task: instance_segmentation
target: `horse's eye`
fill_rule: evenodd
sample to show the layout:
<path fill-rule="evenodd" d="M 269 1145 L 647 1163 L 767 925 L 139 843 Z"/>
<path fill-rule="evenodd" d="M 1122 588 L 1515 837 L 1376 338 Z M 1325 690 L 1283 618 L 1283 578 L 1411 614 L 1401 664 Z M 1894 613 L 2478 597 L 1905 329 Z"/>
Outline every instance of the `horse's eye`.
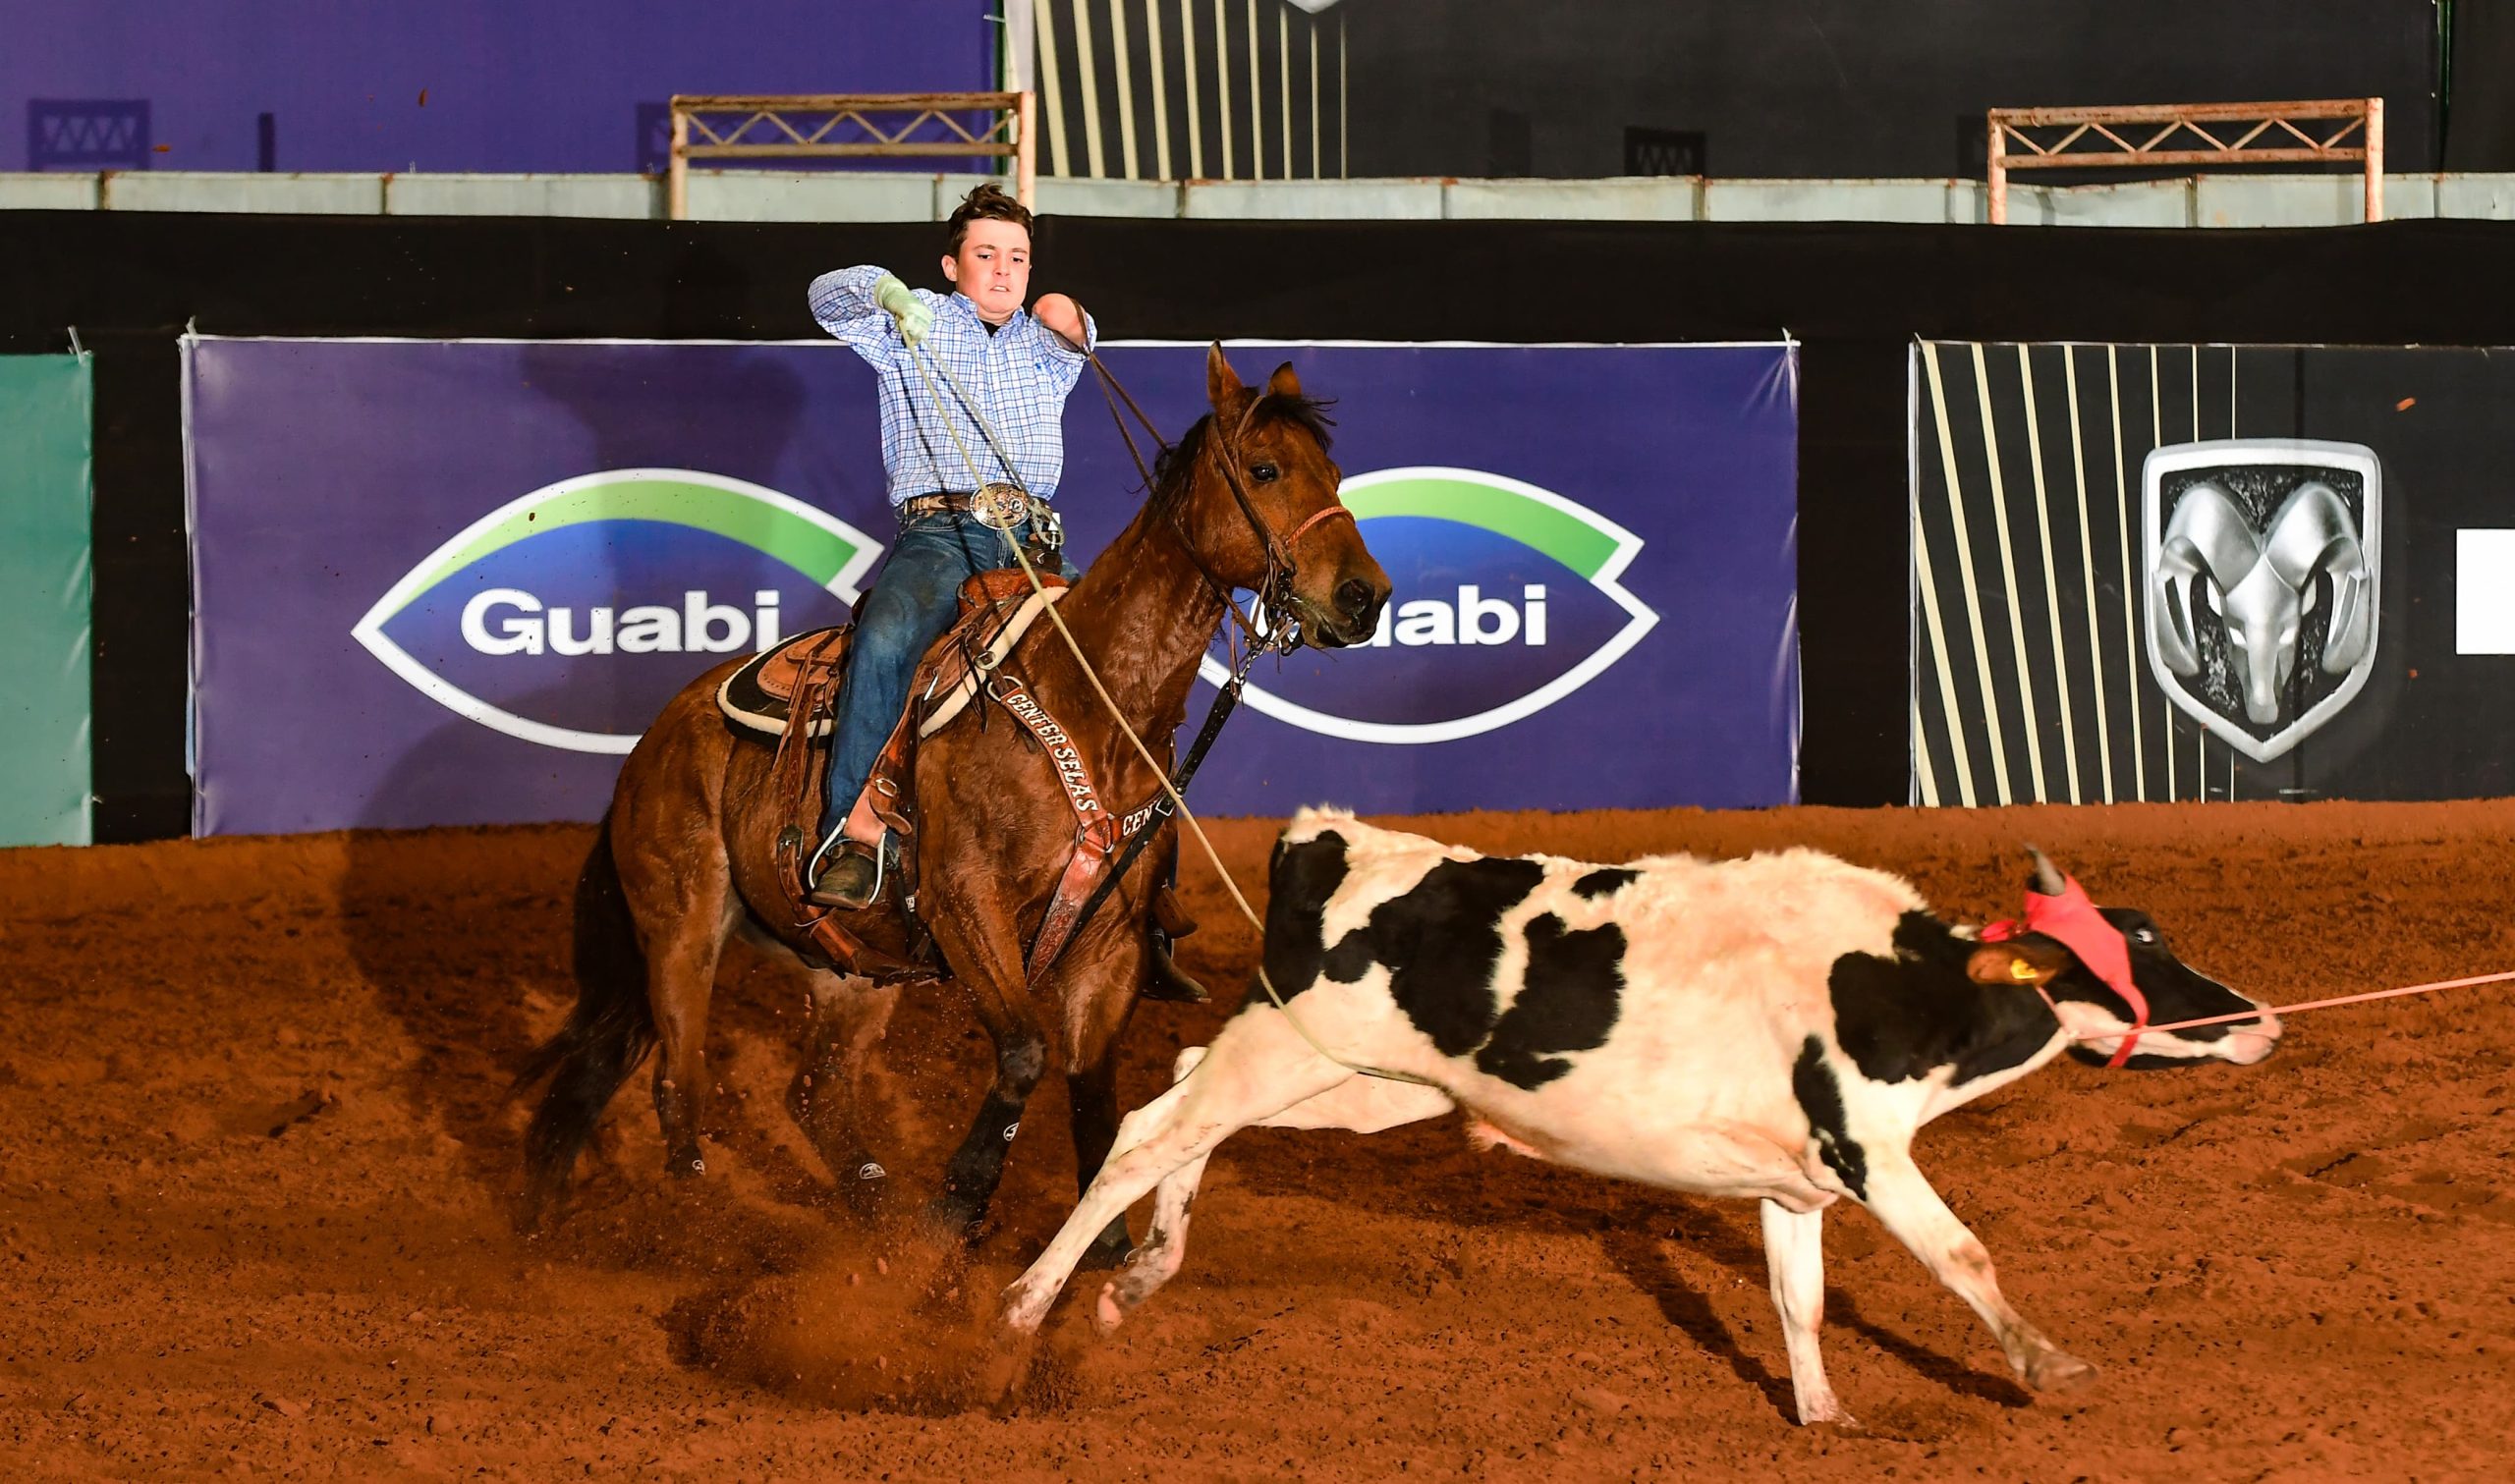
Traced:
<path fill-rule="evenodd" d="M 2133 941 L 2145 945 L 2153 944 L 2158 941 L 2158 936 L 2153 929 L 2142 927 L 2134 930 L 2130 935 Z"/>
<path fill-rule="evenodd" d="M 1252 467 L 1253 477 L 1259 482 L 1271 482 L 1279 478 L 1279 469 L 1275 465 L 1268 463 L 1261 463 Z"/>

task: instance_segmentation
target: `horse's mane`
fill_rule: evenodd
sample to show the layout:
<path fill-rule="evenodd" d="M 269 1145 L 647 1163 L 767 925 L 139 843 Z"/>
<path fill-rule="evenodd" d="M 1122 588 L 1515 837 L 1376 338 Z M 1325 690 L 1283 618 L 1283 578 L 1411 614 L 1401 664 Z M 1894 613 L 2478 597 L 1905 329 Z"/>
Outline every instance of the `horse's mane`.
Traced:
<path fill-rule="evenodd" d="M 1153 465 L 1154 486 L 1147 504 L 1164 509 L 1182 498 L 1190 482 L 1189 475 L 1212 432 L 1213 414 L 1209 412 L 1197 420 L 1179 440 L 1162 451 Z M 1293 394 L 1261 394 L 1246 417 L 1250 431 L 1274 423 L 1290 423 L 1310 433 L 1324 454 L 1331 446 L 1334 421 L 1324 411 L 1333 401 Z"/>

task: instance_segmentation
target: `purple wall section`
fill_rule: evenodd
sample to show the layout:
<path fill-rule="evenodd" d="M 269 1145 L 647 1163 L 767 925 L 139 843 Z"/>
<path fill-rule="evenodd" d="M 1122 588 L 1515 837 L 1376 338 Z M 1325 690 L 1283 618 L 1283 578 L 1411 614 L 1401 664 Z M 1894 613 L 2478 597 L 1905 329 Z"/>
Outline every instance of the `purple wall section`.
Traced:
<path fill-rule="evenodd" d="M 642 168 L 638 107 L 679 93 L 965 90 L 993 87 L 994 29 L 984 0 L 720 0 L 704 7 L 663 0 L 81 0 L 10 5 L 0 56 L 0 170 L 36 169 L 37 103 L 70 100 L 147 100 L 151 168 L 193 170 L 260 169 L 257 115 L 274 114 L 274 168 L 283 171 L 625 172 Z"/>

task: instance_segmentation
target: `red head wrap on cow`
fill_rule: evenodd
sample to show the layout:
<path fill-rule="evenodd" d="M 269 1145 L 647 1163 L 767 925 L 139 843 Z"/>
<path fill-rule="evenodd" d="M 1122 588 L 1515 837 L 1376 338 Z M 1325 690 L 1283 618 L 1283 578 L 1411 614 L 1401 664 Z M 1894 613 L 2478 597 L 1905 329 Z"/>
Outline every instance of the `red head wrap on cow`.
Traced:
<path fill-rule="evenodd" d="M 2132 1026 L 2107 1064 L 2111 1069 L 2125 1066 L 2150 1018 L 2149 1002 L 2133 981 L 2128 945 L 2120 931 L 2102 916 L 2074 878 L 2066 877 L 2060 895 L 2044 895 L 2031 887 L 2026 891 L 2024 922 L 2000 921 L 1984 927 L 1982 939 L 1997 943 L 2030 931 L 2051 938 L 2069 949 L 2099 979 L 2121 996 L 2134 1013 Z"/>

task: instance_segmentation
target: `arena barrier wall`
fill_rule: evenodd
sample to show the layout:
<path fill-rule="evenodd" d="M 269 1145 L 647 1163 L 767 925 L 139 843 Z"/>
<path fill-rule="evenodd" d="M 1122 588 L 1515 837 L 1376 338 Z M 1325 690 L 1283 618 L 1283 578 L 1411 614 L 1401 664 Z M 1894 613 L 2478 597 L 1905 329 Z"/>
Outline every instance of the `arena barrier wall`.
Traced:
<path fill-rule="evenodd" d="M 1933 804 L 2339 797 L 2429 800 L 2515 793 L 2515 523 L 2503 483 L 2515 457 L 2515 361 L 2506 351 L 2172 345 L 2034 345 L 1927 342 L 1914 349 L 1914 800 Z"/>
<path fill-rule="evenodd" d="M 1821 223 L 1138 221 L 1048 216 L 1039 224 L 1037 287 L 1074 293 L 1113 334 L 1192 341 L 1214 335 L 1305 339 L 1656 342 L 1771 340 L 1786 327 L 1800 344 L 1799 628 L 1806 680 L 1801 797 L 1814 804 L 1902 803 L 1911 790 L 1910 349 L 1914 337 L 1988 341 L 2490 346 L 2515 344 L 2515 223 L 2454 220 L 2246 233 Z M 0 351 L 55 351 L 73 322 L 94 356 L 96 591 L 94 673 L 96 834 L 109 841 L 185 834 L 193 817 L 185 740 L 189 612 L 178 336 L 188 321 L 218 334 L 780 340 L 813 336 L 801 286 L 836 263 L 887 261 L 916 283 L 940 284 L 932 224 L 669 223 L 542 218 L 294 217 L 0 210 Z"/>
<path fill-rule="evenodd" d="M 201 339 L 187 340 L 198 832 L 208 834 L 595 818 L 621 759 L 671 694 L 723 657 L 846 616 L 891 539 L 870 369 L 837 343 L 747 344 Z M 1389 346 L 1264 343 L 1228 348 L 1252 381 L 1289 360 L 1313 393 L 1334 398 L 1347 500 L 1398 590 L 1379 636 L 1367 646 L 1264 662 L 1195 788 L 1201 806 L 1224 814 L 1276 814 L 1323 797 L 1376 811 L 1777 804 L 1795 799 L 1799 687 L 1795 629 L 1796 357 L 1790 344 L 1630 347 Z M 1078 557 L 1097 552 L 1135 512 L 1139 478 L 1093 392 L 1068 403 L 1069 458 L 1059 496 Z M 1165 429 L 1182 429 L 1204 410 L 1205 349 L 1200 345 L 1112 345 L 1105 357 Z"/>
<path fill-rule="evenodd" d="M 0 845 L 85 844 L 91 840 L 89 658 L 90 611 L 90 367 L 84 355 L 0 357 Z"/>

